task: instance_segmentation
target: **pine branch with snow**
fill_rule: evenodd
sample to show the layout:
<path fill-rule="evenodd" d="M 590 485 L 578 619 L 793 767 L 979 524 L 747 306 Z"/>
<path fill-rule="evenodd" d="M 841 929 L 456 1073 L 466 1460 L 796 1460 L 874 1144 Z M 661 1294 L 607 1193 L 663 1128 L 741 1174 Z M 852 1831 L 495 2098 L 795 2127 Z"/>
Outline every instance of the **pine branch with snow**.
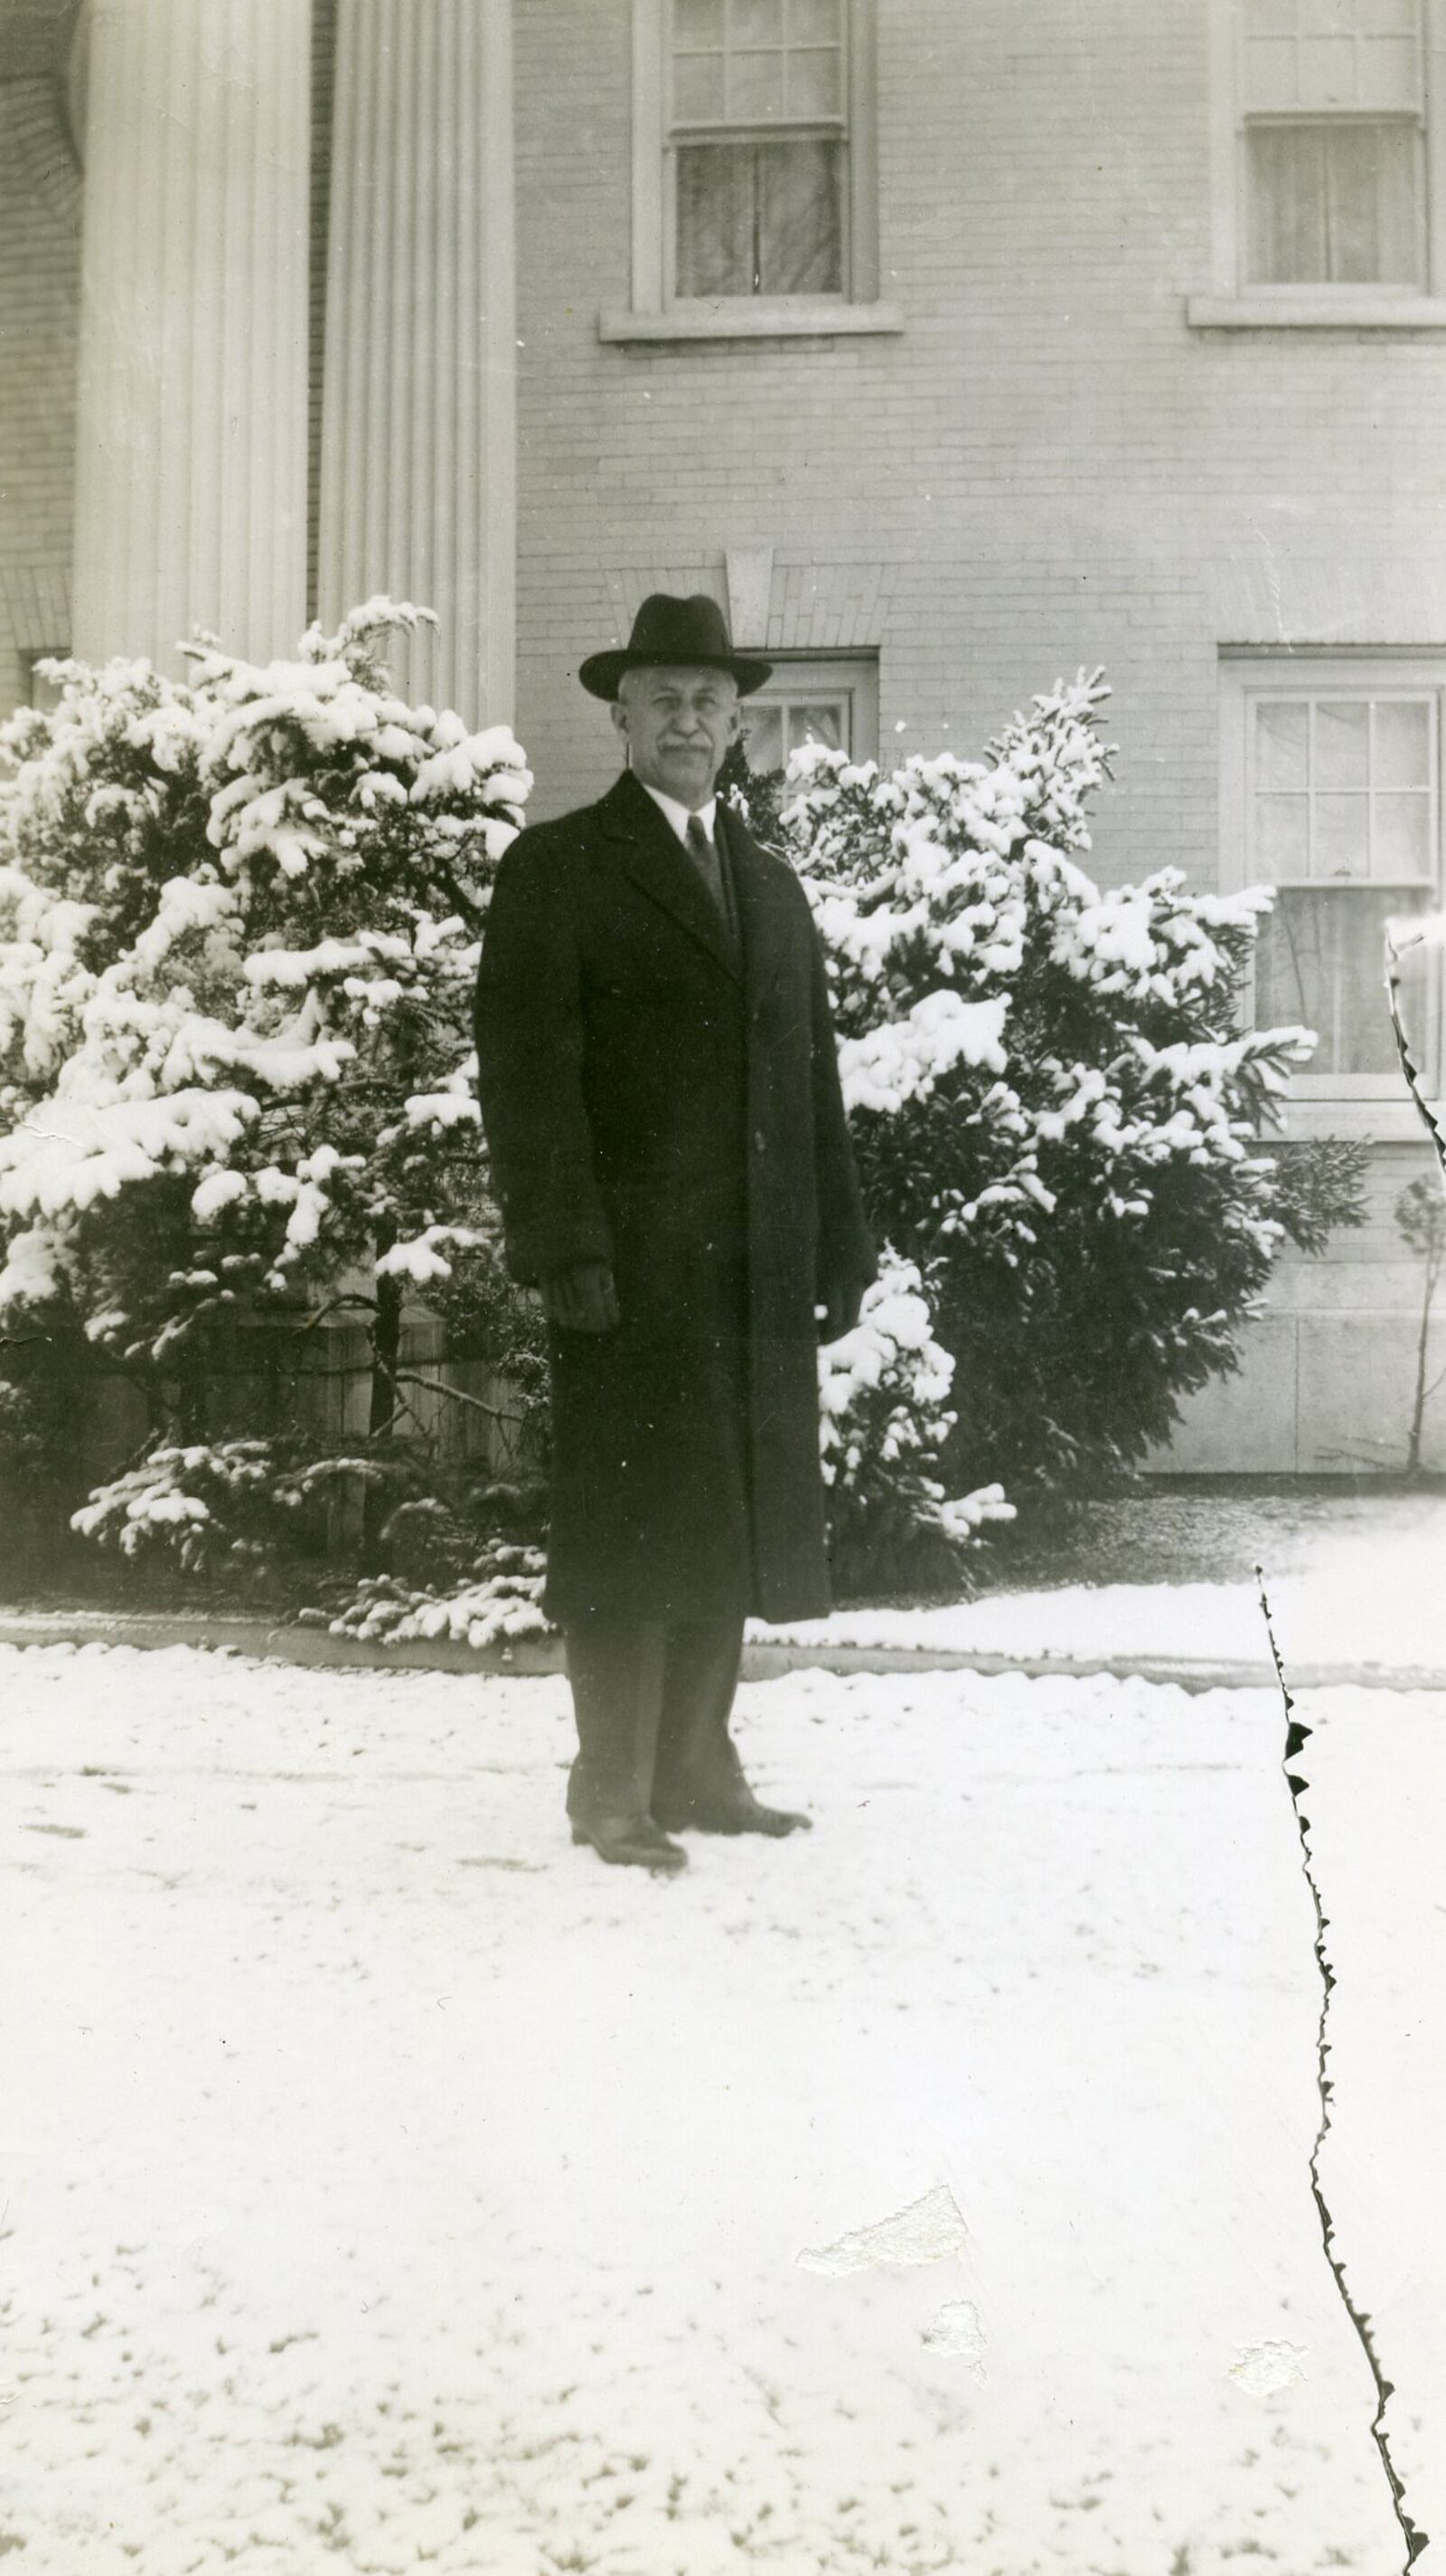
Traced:
<path fill-rule="evenodd" d="M 830 1550 L 836 1581 L 846 1593 L 875 1595 L 936 1584 L 953 1591 L 969 1587 L 969 1561 L 986 1526 L 1015 1517 L 998 1484 L 951 1498 L 940 1465 L 957 1418 L 949 1402 L 956 1364 L 938 1342 L 918 1267 L 887 1252 L 854 1328 L 819 1353 L 822 1468 L 830 1497 Z"/>
<path fill-rule="evenodd" d="M 418 614 L 372 601 L 331 638 L 312 630 L 293 659 L 256 665 L 198 643 L 183 682 L 139 662 L 61 666 L 58 705 L 0 729 L 0 1317 L 123 1369 L 144 1390 L 163 1450 L 196 1446 L 221 1335 L 289 1330 L 294 1394 L 328 1315 L 344 1310 L 370 1334 L 375 1388 L 366 1439 L 376 1445 L 406 1424 L 397 1364 L 406 1303 L 449 1306 L 461 1354 L 537 1364 L 532 1310 L 505 1283 L 472 1080 L 469 1012 L 489 887 L 532 785 L 521 750 L 506 727 L 472 733 L 455 713 L 408 705 L 392 689 L 382 659 L 386 629 Z M 204 1524 L 169 1501 L 155 1527 Z"/>
<path fill-rule="evenodd" d="M 1000 1481 L 1015 1496 L 1121 1472 L 1169 1433 L 1181 1394 L 1234 1367 L 1237 1341 L 1288 1235 L 1316 1247 L 1328 1222 L 1351 1222 L 1350 1190 L 1302 1191 L 1265 1147 L 1293 1073 L 1314 1048 L 1310 1031 L 1242 1028 L 1238 1001 L 1268 889 L 1227 897 L 1190 891 L 1179 869 L 1161 869 L 1137 886 L 1101 889 L 1087 872 L 1090 809 L 1113 767 L 1099 728 L 1108 691 L 1097 671 L 1061 685 L 1005 728 L 980 759 L 913 756 L 891 774 L 814 745 L 793 756 L 780 811 L 781 847 L 807 882 L 827 953 L 847 1103 L 875 1232 L 916 1266 L 938 1344 L 955 1361 L 954 1421 L 940 1448 L 945 1482 Z"/>

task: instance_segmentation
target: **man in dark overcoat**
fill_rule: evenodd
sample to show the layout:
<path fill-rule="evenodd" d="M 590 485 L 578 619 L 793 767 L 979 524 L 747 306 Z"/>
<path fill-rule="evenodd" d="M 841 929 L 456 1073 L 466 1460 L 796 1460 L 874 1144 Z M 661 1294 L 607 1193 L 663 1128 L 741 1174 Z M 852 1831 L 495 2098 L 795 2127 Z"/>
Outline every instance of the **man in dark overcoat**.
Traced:
<path fill-rule="evenodd" d="M 802 886 L 787 865 L 763 852 L 715 792 L 721 762 L 740 731 L 740 700 L 769 676 L 769 664 L 734 652 L 716 602 L 656 594 L 640 608 L 628 647 L 592 655 L 578 676 L 611 710 L 629 765 L 600 803 L 523 832 L 502 860 L 488 915 L 475 1009 L 480 1097 L 512 1275 L 541 1289 L 549 1320 L 553 1394 L 552 1508 L 545 1607 L 564 1629 L 579 1745 L 567 1792 L 573 1835 L 611 1861 L 676 1870 L 687 1856 L 670 1835 L 684 1828 L 783 1835 L 810 1820 L 755 1798 L 728 1732 L 746 1617 L 812 1617 L 828 1607 L 816 1346 L 851 1327 L 873 1270 L 841 1095 L 821 947 Z"/>

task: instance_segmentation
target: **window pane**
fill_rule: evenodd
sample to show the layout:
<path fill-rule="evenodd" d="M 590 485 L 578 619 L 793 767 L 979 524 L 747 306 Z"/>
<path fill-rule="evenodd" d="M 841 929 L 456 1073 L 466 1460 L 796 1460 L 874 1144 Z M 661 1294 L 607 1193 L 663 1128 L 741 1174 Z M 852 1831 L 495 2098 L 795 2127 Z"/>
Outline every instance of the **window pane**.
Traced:
<path fill-rule="evenodd" d="M 756 146 L 759 175 L 759 291 L 766 295 L 837 294 L 843 290 L 841 156 L 838 144 L 825 140 L 800 140 Z"/>
<path fill-rule="evenodd" d="M 1442 951 L 1427 939 L 1413 937 L 1411 915 L 1431 912 L 1436 897 L 1423 891 L 1401 892 L 1392 897 L 1390 907 L 1396 946 L 1397 1000 L 1410 1053 L 1425 1075 L 1428 1089 L 1434 1091 L 1440 1088 L 1442 972 Z"/>
<path fill-rule="evenodd" d="M 1426 888 L 1415 892 L 1381 887 L 1361 890 L 1284 889 L 1277 895 L 1273 915 L 1262 922 L 1256 953 L 1256 1025 L 1299 1023 L 1315 1029 L 1321 1041 L 1309 1069 L 1317 1074 L 1390 1073 L 1398 1069 L 1384 986 L 1384 932 L 1388 918 L 1426 908 L 1431 898 Z"/>
<path fill-rule="evenodd" d="M 683 47 L 719 48 L 722 44 L 724 29 L 724 0 L 674 0 L 674 42 Z"/>
<path fill-rule="evenodd" d="M 1369 872 L 1369 799 L 1363 795 L 1324 794 L 1314 798 L 1314 863 L 1311 875 L 1317 879 L 1366 876 Z"/>
<path fill-rule="evenodd" d="M 42 674 L 38 666 L 44 660 L 69 658 L 70 648 L 67 644 L 57 644 L 26 653 L 22 658 L 28 681 L 27 694 L 21 703 L 38 710 L 49 712 L 58 708 L 62 693 L 61 684 Z"/>
<path fill-rule="evenodd" d="M 792 704 L 788 711 L 788 738 L 790 752 L 805 743 L 816 743 L 832 749 L 847 749 L 846 707 L 842 701 L 811 701 Z"/>
<path fill-rule="evenodd" d="M 783 78 L 784 57 L 781 52 L 732 53 L 729 60 L 728 109 L 730 120 L 738 122 L 781 121 L 784 105 Z"/>
<path fill-rule="evenodd" d="M 1302 33 L 1314 35 L 1328 34 L 1345 37 L 1349 41 L 1355 29 L 1359 14 L 1358 0 L 1299 0 L 1299 23 Z"/>
<path fill-rule="evenodd" d="M 1350 107 L 1356 104 L 1356 49 L 1352 39 L 1323 37 L 1302 39 L 1298 60 L 1299 104 L 1305 107 Z"/>
<path fill-rule="evenodd" d="M 1247 39 L 1275 36 L 1293 36 L 1296 24 L 1296 0 L 1243 0 L 1243 23 Z"/>
<path fill-rule="evenodd" d="M 1371 853 L 1371 875 L 1381 881 L 1433 877 L 1435 872 L 1431 844 L 1431 798 L 1425 790 L 1378 796 L 1374 801 Z"/>
<path fill-rule="evenodd" d="M 731 42 L 739 46 L 757 45 L 778 46 L 783 42 L 783 17 L 782 0 L 731 0 L 730 17 Z"/>
<path fill-rule="evenodd" d="M 1378 701 L 1374 708 L 1374 780 L 1378 788 L 1425 787 L 1431 783 L 1430 746 L 1430 707 L 1426 701 Z"/>
<path fill-rule="evenodd" d="M 1345 282 L 1417 282 L 1420 266 L 1419 231 L 1416 212 L 1420 145 L 1415 131 L 1401 126 L 1350 126 L 1332 132 L 1327 150 L 1330 276 Z"/>
<path fill-rule="evenodd" d="M 1252 282 L 1269 283 L 1324 279 L 1327 273 L 1325 140 L 1316 128 L 1254 126 L 1247 129 L 1246 144 L 1249 197 L 1248 271 Z"/>
<path fill-rule="evenodd" d="M 1260 921 L 1255 954 L 1255 1016 L 1257 1027 L 1298 1024 L 1314 1029 L 1322 1042 L 1311 1064 L 1315 1072 L 1341 1071 L 1334 1043 L 1335 1004 L 1333 966 L 1338 954 L 1336 928 L 1347 908 L 1338 902 L 1306 891 L 1284 890 L 1277 895 L 1272 913 Z"/>
<path fill-rule="evenodd" d="M 673 122 L 680 126 L 716 123 L 721 120 L 724 106 L 722 56 L 680 56 L 675 59 L 673 77 Z"/>
<path fill-rule="evenodd" d="M 1273 882 L 1292 877 L 1304 877 L 1309 873 L 1308 802 L 1304 795 L 1263 794 L 1256 798 L 1254 846 L 1251 859 L 1251 874 L 1257 878 Z"/>
<path fill-rule="evenodd" d="M 842 110 L 842 68 L 840 52 L 836 48 L 791 51 L 788 60 L 787 103 L 789 116 L 801 120 L 837 116 Z"/>
<path fill-rule="evenodd" d="M 791 44 L 838 43 L 842 38 L 842 19 L 841 0 L 788 0 L 788 33 Z"/>
<path fill-rule="evenodd" d="M 780 769 L 784 764 L 783 739 L 783 712 L 780 706 L 759 705 L 748 709 L 745 717 L 747 758 L 750 767 L 757 775 Z"/>
<path fill-rule="evenodd" d="M 1297 51 L 1293 38 L 1260 37 L 1249 41 L 1243 49 L 1243 106 L 1253 111 L 1277 111 L 1295 108 L 1298 104 Z"/>
<path fill-rule="evenodd" d="M 677 292 L 680 297 L 764 295 L 837 294 L 843 290 L 841 154 L 831 141 L 798 140 L 761 144 L 683 146 L 676 155 Z"/>
<path fill-rule="evenodd" d="M 1341 915 L 1333 964 L 1338 988 L 1334 1040 L 1335 1064 L 1328 1065 L 1317 1059 L 1320 1071 L 1399 1073 L 1399 1064 L 1385 986 L 1385 930 L 1387 921 L 1426 906 L 1403 890 L 1383 890 L 1378 894 L 1334 899 L 1327 907 Z"/>
<path fill-rule="evenodd" d="M 1420 23 L 1419 0 L 1356 0 L 1356 20 L 1361 33 L 1368 38 L 1389 34 L 1416 34 Z"/>
<path fill-rule="evenodd" d="M 1316 766 L 1313 784 L 1320 789 L 1364 789 L 1368 782 L 1369 709 L 1367 701 L 1321 700 L 1316 705 Z"/>
<path fill-rule="evenodd" d="M 1359 61 L 1359 91 L 1361 104 L 1368 107 L 1414 109 L 1421 103 L 1421 68 L 1419 47 L 1412 36 L 1402 36 L 1369 41 L 1361 47 Z"/>
<path fill-rule="evenodd" d="M 1418 133 L 1409 126 L 1344 122 L 1337 124 L 1246 127 L 1249 204 L 1248 255 L 1251 282 L 1419 283 L 1420 273 L 1420 150 Z"/>
<path fill-rule="evenodd" d="M 1308 785 L 1308 754 L 1309 708 L 1304 702 L 1273 703 L 1262 699 L 1256 706 L 1256 779 L 1262 789 L 1304 791 Z"/>
<path fill-rule="evenodd" d="M 754 211 L 755 183 L 753 147 L 704 144 L 679 148 L 676 157 L 677 294 L 681 297 L 745 296 L 754 292 Z"/>

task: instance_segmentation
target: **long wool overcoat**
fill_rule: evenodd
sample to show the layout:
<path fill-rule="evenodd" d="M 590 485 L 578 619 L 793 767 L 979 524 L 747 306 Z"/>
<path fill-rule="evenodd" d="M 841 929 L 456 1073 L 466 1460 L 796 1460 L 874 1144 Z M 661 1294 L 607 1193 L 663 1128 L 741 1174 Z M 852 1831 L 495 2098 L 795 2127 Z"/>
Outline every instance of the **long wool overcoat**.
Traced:
<path fill-rule="evenodd" d="M 751 1611 L 772 1618 L 816 1615 L 828 1606 L 816 1361 L 821 1303 L 841 1330 L 874 1272 L 842 1102 L 821 949 L 802 886 L 719 805 L 718 832 L 739 918 L 736 942 L 661 811 L 627 772 L 597 805 L 523 832 L 502 861 L 489 912 L 475 1009 L 480 1097 L 512 1275 L 529 1284 L 583 1261 L 613 1266 L 622 1318 L 614 1332 L 553 1334 L 553 1490 L 546 1607 L 562 1622 L 591 1610 L 678 1621 Z"/>

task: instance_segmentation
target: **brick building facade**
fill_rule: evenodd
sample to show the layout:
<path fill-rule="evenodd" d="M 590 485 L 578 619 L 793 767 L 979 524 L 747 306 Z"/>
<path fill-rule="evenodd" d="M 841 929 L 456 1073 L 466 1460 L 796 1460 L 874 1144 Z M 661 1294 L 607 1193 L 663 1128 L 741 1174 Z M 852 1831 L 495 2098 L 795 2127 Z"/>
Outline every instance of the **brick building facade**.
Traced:
<path fill-rule="evenodd" d="M 431 676 L 471 715 L 512 716 L 537 770 L 539 814 L 595 794 L 613 770 L 612 731 L 572 676 L 581 653 L 620 634 L 650 587 L 714 588 L 744 641 L 780 655 L 776 724 L 850 725 L 856 750 L 974 749 L 1015 705 L 1081 663 L 1108 669 L 1119 780 L 1098 814 L 1097 870 L 1113 883 L 1173 862 L 1202 884 L 1301 879 L 1283 908 L 1310 950 L 1301 990 L 1334 1030 L 1290 1113 L 1298 1129 L 1371 1139 L 1371 1223 L 1318 1262 L 1285 1264 L 1238 1381 L 1201 1397 L 1171 1455 L 1177 1467 L 1336 1471 L 1399 1462 L 1413 1381 L 1421 1279 L 1391 1216 L 1403 1181 L 1430 1163 L 1375 1022 L 1381 909 L 1436 900 L 1443 847 L 1438 778 L 1446 657 L 1446 0 L 895 0 L 345 0 L 314 11 L 310 240 L 296 242 L 299 399 L 310 404 L 298 595 L 330 614 L 336 581 L 421 595 L 468 564 L 484 602 L 450 612 Z M 73 640 L 57 626 L 98 510 L 73 534 L 77 310 L 76 13 L 57 0 L 0 5 L 0 333 L 0 680 L 19 695 L 28 651 Z M 408 381 L 490 388 L 472 472 L 435 473 L 438 431 L 386 401 L 399 349 Z M 732 225 L 746 191 L 754 272 L 705 297 L 681 292 L 715 205 Z M 357 503 L 357 455 L 380 436 L 405 489 L 433 492 L 429 520 Z M 437 203 L 382 197 L 357 135 L 441 174 Z M 172 0 L 90 0 L 113 48 Z M 217 0 L 232 16 L 302 13 L 307 0 Z M 141 624 L 75 642 L 164 648 Z M 375 282 L 402 246 L 406 301 Z M 466 258 L 468 192 L 491 195 Z M 482 139 L 466 169 L 456 98 Z M 769 210 L 793 188 L 793 230 Z"/>

